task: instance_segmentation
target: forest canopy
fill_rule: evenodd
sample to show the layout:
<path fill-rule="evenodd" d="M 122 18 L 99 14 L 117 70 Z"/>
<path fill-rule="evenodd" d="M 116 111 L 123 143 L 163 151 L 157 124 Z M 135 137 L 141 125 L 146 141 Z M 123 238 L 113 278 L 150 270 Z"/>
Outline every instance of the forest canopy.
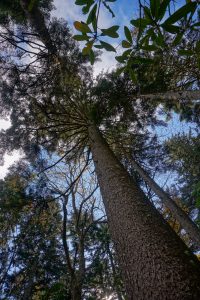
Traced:
<path fill-rule="evenodd" d="M 49 0 L 20 0 L 10 1 L 0 0 L 0 115 L 1 119 L 9 119 L 10 127 L 0 131 L 0 160 L 3 165 L 5 154 L 19 149 L 22 158 L 10 167 L 5 177 L 0 180 L 0 299 L 48 300 L 67 299 L 71 300 L 114 299 L 122 300 L 129 299 L 166 299 L 170 300 L 189 299 L 200 299 L 200 263 L 198 259 L 200 248 L 200 93 L 200 36 L 199 32 L 200 18 L 199 1 L 181 1 L 165 0 L 133 1 L 133 15 L 124 24 L 119 20 L 121 0 L 75 0 L 73 5 L 82 11 L 78 20 L 55 17 L 56 2 Z M 105 53 L 112 53 L 116 60 L 115 68 L 95 74 L 95 66 L 105 57 Z M 100 20 L 105 10 L 114 23 L 109 27 Z"/>

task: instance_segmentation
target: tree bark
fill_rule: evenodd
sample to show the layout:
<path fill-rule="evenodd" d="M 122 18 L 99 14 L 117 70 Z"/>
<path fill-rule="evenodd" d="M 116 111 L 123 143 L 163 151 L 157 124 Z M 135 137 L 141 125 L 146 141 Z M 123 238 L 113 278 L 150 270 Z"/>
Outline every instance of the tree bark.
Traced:
<path fill-rule="evenodd" d="M 135 169 L 138 173 L 148 184 L 150 188 L 154 191 L 157 196 L 161 198 L 166 207 L 170 209 L 175 218 L 180 224 L 182 228 L 184 228 L 190 237 L 196 245 L 196 246 L 200 246 L 200 231 L 196 225 L 182 209 L 175 203 L 163 189 L 159 187 L 159 186 L 147 173 L 143 168 L 141 168 L 139 164 L 133 159 L 132 164 Z"/>
<path fill-rule="evenodd" d="M 38 9 L 37 5 L 33 5 L 33 6 L 30 11 L 30 9 L 29 6 L 31 1 L 29 0 L 20 0 L 20 4 L 25 13 L 26 17 L 30 24 L 39 36 L 42 42 L 43 42 L 47 49 L 51 54 L 55 54 L 56 52 L 56 48 L 53 44 L 48 30 L 46 26 L 44 17 L 40 10 Z"/>
<path fill-rule="evenodd" d="M 114 242 L 126 289 L 129 300 L 152 300 L 165 299 L 169 300 L 200 299 L 200 265 L 197 259 L 161 216 L 139 188 L 114 155 L 98 130 L 92 124 L 89 128 L 90 145 L 97 175 L 108 219 L 109 226 L 112 238 Z"/>

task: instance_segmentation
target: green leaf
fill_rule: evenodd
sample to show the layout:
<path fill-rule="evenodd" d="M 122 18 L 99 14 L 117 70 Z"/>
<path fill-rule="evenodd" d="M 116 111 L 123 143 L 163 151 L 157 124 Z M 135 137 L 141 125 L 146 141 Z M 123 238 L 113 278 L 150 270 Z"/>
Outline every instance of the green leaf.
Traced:
<path fill-rule="evenodd" d="M 91 49 L 90 53 L 89 54 L 90 61 L 92 65 L 94 64 L 95 60 L 95 55 L 93 50 Z"/>
<path fill-rule="evenodd" d="M 158 12 L 160 7 L 160 1 L 156 0 L 150 0 L 150 7 L 152 16 L 156 18 L 156 20 L 158 16 Z"/>
<path fill-rule="evenodd" d="M 148 20 L 140 18 L 133 20 L 130 21 L 130 22 L 132 25 L 138 28 L 146 29 L 144 28 L 148 27 L 146 26 L 150 24 Z"/>
<path fill-rule="evenodd" d="M 198 22 L 194 24 L 190 27 L 193 29 L 195 29 L 195 27 L 199 27 L 200 26 L 200 22 Z"/>
<path fill-rule="evenodd" d="M 91 10 L 88 16 L 87 21 L 86 23 L 89 24 L 93 22 L 96 17 L 97 5 L 96 3 Z"/>
<path fill-rule="evenodd" d="M 179 33 L 181 28 L 181 27 L 173 25 L 166 23 L 168 24 L 165 23 L 161 25 L 163 29 L 167 31 L 168 32 L 175 34 L 175 33 Z"/>
<path fill-rule="evenodd" d="M 158 19 L 161 20 L 164 16 L 166 12 L 167 8 L 167 7 L 170 3 L 170 0 L 163 0 L 160 6 L 158 13 Z"/>
<path fill-rule="evenodd" d="M 116 56 L 115 59 L 120 63 L 125 63 L 126 59 L 124 56 Z"/>
<path fill-rule="evenodd" d="M 103 49 L 105 47 L 101 45 L 94 45 L 95 48 L 99 49 Z"/>
<path fill-rule="evenodd" d="M 161 34 L 163 33 L 158 32 L 158 35 L 157 35 L 155 40 L 154 41 L 157 45 L 161 47 L 165 47 L 166 46 L 164 38 L 165 37 Z"/>
<path fill-rule="evenodd" d="M 195 10 L 197 6 L 197 3 L 195 2 L 190 2 L 183 6 L 179 9 L 167 19 L 164 23 L 165 24 L 173 24 L 178 21 L 182 19 L 183 17 L 187 16 L 187 14 L 191 12 L 193 13 Z"/>
<path fill-rule="evenodd" d="M 126 38 L 128 41 L 129 42 L 132 44 L 132 36 L 130 31 L 128 27 L 126 26 L 124 26 L 124 31 Z"/>
<path fill-rule="evenodd" d="M 90 54 L 92 46 L 93 46 L 93 41 L 89 42 L 88 42 L 86 46 L 86 48 L 85 46 L 82 50 L 82 54 L 84 55 L 86 55 Z"/>
<path fill-rule="evenodd" d="M 124 51 L 122 55 L 123 57 L 127 57 L 131 54 L 132 50 L 133 49 L 129 49 L 125 51 Z"/>
<path fill-rule="evenodd" d="M 151 14 L 151 13 L 150 9 L 146 6 L 142 9 L 144 9 L 145 17 L 147 18 L 145 18 L 149 23 L 154 25 L 153 18 Z"/>
<path fill-rule="evenodd" d="M 125 40 L 123 40 L 122 43 L 122 47 L 125 48 L 129 48 L 133 45 L 132 44 Z"/>
<path fill-rule="evenodd" d="M 179 55 L 184 56 L 190 56 L 194 54 L 195 53 L 191 50 L 185 50 L 181 49 L 178 51 Z"/>
<path fill-rule="evenodd" d="M 74 26 L 77 30 L 82 32 L 83 33 L 91 33 L 91 30 L 87 24 L 82 22 L 75 21 L 74 24 Z"/>
<path fill-rule="evenodd" d="M 135 83 L 137 83 L 137 75 L 134 70 L 133 70 L 130 68 L 128 69 L 131 80 Z"/>
<path fill-rule="evenodd" d="M 141 47 L 143 48 L 141 49 L 149 51 L 154 51 L 158 50 L 157 46 L 153 45 L 145 45 Z"/>
<path fill-rule="evenodd" d="M 108 43 L 101 41 L 100 42 L 101 44 L 105 50 L 109 51 L 116 52 L 115 48 L 111 45 Z"/>
<path fill-rule="evenodd" d="M 176 46 L 181 42 L 184 32 L 179 32 L 181 33 L 178 33 L 174 40 L 172 44 L 174 46 Z"/>
<path fill-rule="evenodd" d="M 104 35 L 105 37 L 105 35 L 113 38 L 117 38 L 119 37 L 119 33 L 118 35 L 117 31 L 119 28 L 118 24 L 117 26 L 113 26 L 109 28 L 105 29 L 101 29 L 101 30 L 103 34 L 101 35 Z"/>
<path fill-rule="evenodd" d="M 94 3 L 94 1 L 92 0 L 87 0 L 86 3 L 86 4 L 82 9 L 83 14 L 87 14 L 89 11 L 91 7 Z"/>
<path fill-rule="evenodd" d="M 129 49 L 129 50 L 124 51 L 122 55 L 121 56 L 117 56 L 115 57 L 117 61 L 121 63 L 125 63 L 125 61 L 129 58 L 127 57 L 131 54 L 132 50 L 133 49 Z"/>
<path fill-rule="evenodd" d="M 89 11 L 91 7 L 94 3 L 94 1 L 92 0 L 87 0 L 87 3 L 86 4 L 82 9 L 83 14 L 86 15 Z"/>
<path fill-rule="evenodd" d="M 87 4 L 87 0 L 76 0 L 75 3 L 77 5 L 86 5 Z"/>
<path fill-rule="evenodd" d="M 84 41 L 89 39 L 89 38 L 86 34 L 84 35 L 74 35 L 73 38 L 77 41 Z"/>
<path fill-rule="evenodd" d="M 118 68 L 116 71 L 116 73 L 118 76 L 123 73 L 126 69 L 126 65 L 125 67 Z"/>

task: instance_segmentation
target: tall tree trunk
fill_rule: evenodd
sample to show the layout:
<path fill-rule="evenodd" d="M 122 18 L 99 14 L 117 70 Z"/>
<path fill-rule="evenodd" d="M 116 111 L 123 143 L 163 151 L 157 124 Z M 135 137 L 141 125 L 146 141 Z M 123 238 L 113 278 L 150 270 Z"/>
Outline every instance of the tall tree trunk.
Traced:
<path fill-rule="evenodd" d="M 39 36 L 41 40 L 44 44 L 50 53 L 55 54 L 56 52 L 56 48 L 53 44 L 48 30 L 46 26 L 44 17 L 40 10 L 38 9 L 37 5 L 37 1 L 35 1 L 35 5 L 34 3 L 30 10 L 30 3 L 33 1 L 27 0 L 20 0 L 20 4 L 22 8 L 23 9 L 28 21 L 35 31 Z"/>
<path fill-rule="evenodd" d="M 135 169 L 143 179 L 144 180 L 148 183 L 149 187 L 154 191 L 157 196 L 161 198 L 166 207 L 170 209 L 175 218 L 180 224 L 182 228 L 184 228 L 190 237 L 197 246 L 200 246 L 200 231 L 196 225 L 182 209 L 175 203 L 163 189 L 159 187 L 159 186 L 147 173 L 143 168 L 141 168 L 139 164 L 133 159 L 132 164 Z"/>
<path fill-rule="evenodd" d="M 92 125 L 89 129 L 90 145 L 97 175 L 108 219 L 111 235 L 114 242 L 126 289 L 129 300 L 149 300 L 168 299 L 166 300 L 200 299 L 200 265 L 195 257 L 181 240 L 165 221 L 146 197 L 122 166 L 112 152 L 96 127 Z"/>

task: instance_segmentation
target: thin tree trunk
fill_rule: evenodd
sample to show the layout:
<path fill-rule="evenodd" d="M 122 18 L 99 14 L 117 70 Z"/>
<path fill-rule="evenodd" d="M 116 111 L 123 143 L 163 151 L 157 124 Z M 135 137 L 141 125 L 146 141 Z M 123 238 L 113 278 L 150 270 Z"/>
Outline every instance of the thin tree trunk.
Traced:
<path fill-rule="evenodd" d="M 90 145 L 97 175 L 107 214 L 111 235 L 114 242 L 126 289 L 129 300 L 152 300 L 165 299 L 169 300 L 200 299 L 200 265 L 196 258 L 182 241 L 164 220 L 151 203 L 145 196 L 119 162 L 102 137 L 99 131 L 92 124 L 89 128 Z"/>
<path fill-rule="evenodd" d="M 154 191 L 157 196 L 161 198 L 166 207 L 170 209 L 172 213 L 175 218 L 180 224 L 182 228 L 184 228 L 194 242 L 197 246 L 200 246 L 200 231 L 196 225 L 182 209 L 175 203 L 163 189 L 159 187 L 159 186 L 147 173 L 133 158 L 132 160 L 132 164 L 135 169 L 138 173 L 148 184 L 150 188 Z"/>
<path fill-rule="evenodd" d="M 178 92 L 170 91 L 162 93 L 148 94 L 146 94 L 140 95 L 141 98 L 153 100 L 161 99 L 164 100 L 172 100 L 176 101 L 181 100 L 200 100 L 200 92 L 199 90 L 195 91 L 191 90 L 189 91 L 180 91 Z"/>

